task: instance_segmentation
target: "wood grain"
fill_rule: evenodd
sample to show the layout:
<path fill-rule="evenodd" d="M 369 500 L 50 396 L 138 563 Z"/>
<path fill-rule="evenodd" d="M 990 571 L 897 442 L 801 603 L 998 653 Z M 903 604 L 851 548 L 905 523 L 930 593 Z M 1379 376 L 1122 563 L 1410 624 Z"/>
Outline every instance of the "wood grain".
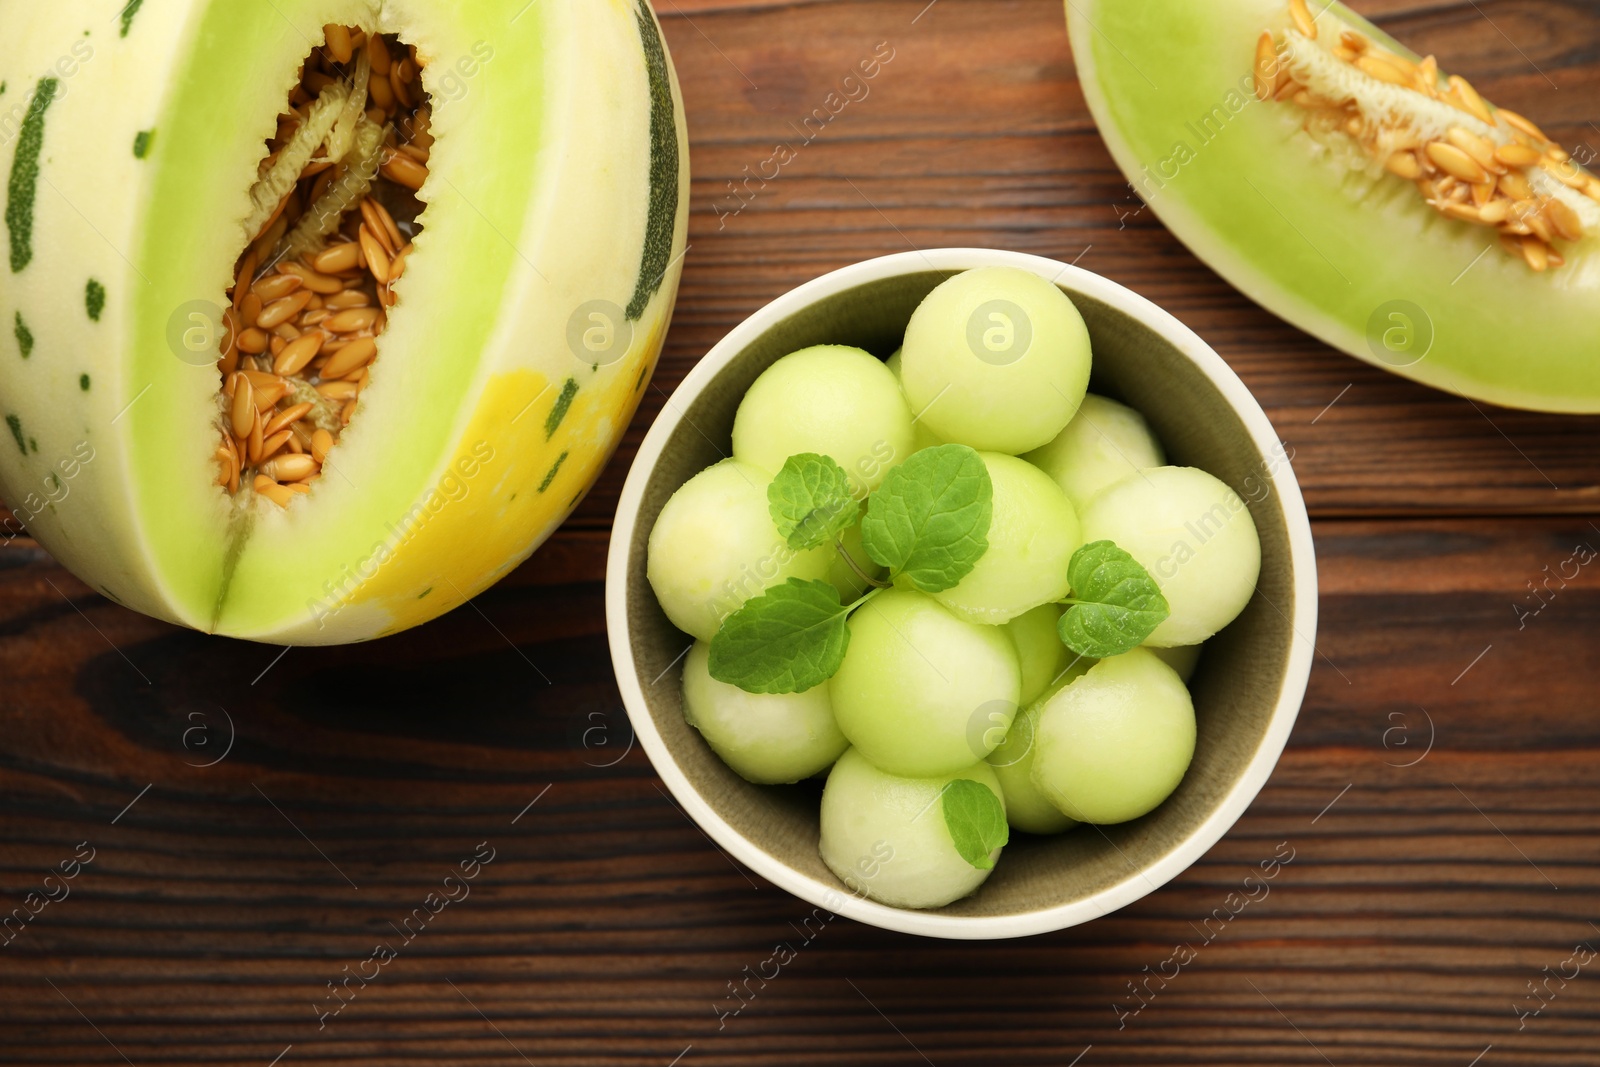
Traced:
<path fill-rule="evenodd" d="M 0 883 L 16 903 L 83 840 L 98 851 L 65 900 L 48 906 L 3 952 L 9 1063 L 118 1063 L 73 1003 L 136 1064 L 266 1062 L 291 1043 L 293 1062 L 518 1062 L 496 1026 L 535 1063 L 665 1064 L 692 1043 L 691 1064 L 920 1063 L 875 1005 L 936 1064 L 1065 1063 L 1092 1042 L 1094 1063 L 1321 1063 L 1297 1027 L 1335 1063 L 1464 1064 L 1491 1042 L 1504 1063 L 1576 1064 L 1590 1061 L 1600 988 L 1575 979 L 1519 1034 L 1513 1004 L 1592 930 L 1600 879 L 1595 775 L 1600 580 L 1587 570 L 1518 629 L 1526 582 L 1600 536 L 1585 520 L 1551 518 L 1318 523 L 1323 602 L 1322 656 L 1289 752 L 1261 798 L 1224 842 L 1176 882 L 1123 912 L 1083 928 L 1017 943 L 948 946 L 833 921 L 806 946 L 795 930 L 809 910 L 718 854 L 667 798 L 628 734 L 609 675 L 597 583 L 554 585 L 524 574 L 426 629 L 355 650 L 293 650 L 258 680 L 275 651 L 173 631 L 99 601 L 41 555 L 0 573 L 4 698 Z M 473 884 L 320 1030 L 328 983 L 357 965 L 482 840 L 498 853 Z M 1266 896 L 1228 922 L 1199 926 L 1282 841 L 1294 855 Z M 1198 956 L 1119 1032 L 1113 1004 L 1138 1006 L 1126 988 L 1187 940 Z M 713 1008 L 784 939 L 800 953 L 739 1015 L 720 1020 Z M 227 735 L 223 707 L 238 730 L 230 755 L 209 769 Z"/>
<path fill-rule="evenodd" d="M 109 605 L 22 538 L 0 552 L 0 900 L 13 909 L 85 841 L 95 859 L 0 951 L 0 1061 L 18 1064 L 313 1064 L 748 1065 L 1382 1064 L 1448 1067 L 1593 1064 L 1600 1025 L 1596 963 L 1529 993 L 1585 942 L 1600 946 L 1600 714 L 1600 562 L 1573 569 L 1575 547 L 1600 548 L 1600 422 L 1501 411 L 1423 390 L 1329 351 L 1235 295 L 1146 215 L 1117 228 L 1124 187 L 1095 133 L 1074 78 L 1059 5 L 1050 0 L 660 1 L 689 108 L 695 173 L 691 249 L 667 357 L 623 451 L 568 528 L 511 579 L 425 629 L 355 649 L 280 651 L 178 631 Z M 891 250 L 958 244 L 999 246 L 1075 259 L 1161 302 L 1213 343 L 1254 389 L 1286 441 L 1315 515 L 1323 598 L 1318 660 L 1301 718 L 1281 766 L 1244 819 L 1198 865 L 1137 904 L 1085 927 L 1009 944 L 924 942 L 835 920 L 806 940 L 807 908 L 721 855 L 672 803 L 629 735 L 609 666 L 601 601 L 606 531 L 631 451 L 672 387 L 724 332 L 765 301 L 823 271 Z M 1570 142 L 1599 142 L 1600 10 L 1575 0 L 1374 0 L 1358 6 Z M 718 218 L 727 186 L 882 40 L 896 52 L 871 89 L 736 216 Z M 484 842 L 495 859 L 410 942 L 394 929 Z M 381 940 L 399 950 L 337 1013 L 329 984 L 358 969 Z M 1222 921 L 1248 873 L 1293 850 L 1267 895 Z M 797 954 L 774 978 L 751 979 L 782 941 Z M 1176 945 L 1195 957 L 1173 972 Z"/>

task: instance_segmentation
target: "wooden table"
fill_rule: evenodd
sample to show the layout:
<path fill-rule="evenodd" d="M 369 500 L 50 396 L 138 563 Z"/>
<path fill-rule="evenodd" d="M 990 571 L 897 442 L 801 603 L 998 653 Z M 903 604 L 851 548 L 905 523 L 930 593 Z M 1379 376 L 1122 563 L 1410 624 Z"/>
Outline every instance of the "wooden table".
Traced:
<path fill-rule="evenodd" d="M 1055 0 L 661 0 L 689 111 L 694 169 L 692 243 L 665 362 L 619 458 L 566 530 L 509 580 L 432 626 L 362 648 L 278 651 L 182 632 L 122 610 L 88 590 L 27 541 L 0 550 L 0 896 L 8 910 L 77 852 L 93 861 L 0 955 L 0 1062 L 23 1064 L 374 1064 L 634 1065 L 1355 1064 L 1594 1064 L 1600 1057 L 1600 963 L 1590 962 L 1600 919 L 1600 567 L 1590 566 L 1538 607 L 1529 590 L 1584 545 L 1600 548 L 1600 422 L 1502 411 L 1422 389 L 1336 354 L 1245 301 L 1144 214 L 1119 229 L 1126 190 L 1086 113 Z M 1289 446 L 1315 521 L 1323 592 L 1320 652 L 1300 721 L 1276 774 L 1235 829 L 1190 871 L 1131 907 L 1087 926 L 1013 943 L 941 944 L 834 921 L 734 1016 L 728 986 L 762 965 L 810 909 L 736 865 L 684 818 L 627 734 L 605 646 L 601 588 L 607 527 L 633 446 L 685 371 L 728 329 L 767 300 L 824 271 L 881 253 L 943 245 L 987 245 L 1075 260 L 1163 304 L 1216 346 L 1254 390 Z M 1587 0 L 1368 0 L 1358 6 L 1570 144 L 1600 145 L 1600 9 Z M 760 162 L 881 41 L 895 54 L 878 78 L 736 216 L 726 182 Z M 1282 848 L 1294 854 L 1266 897 L 1240 912 L 1141 1008 L 1129 986 L 1160 970 L 1256 864 Z M 398 925 L 480 847 L 493 856 L 462 899 L 405 941 Z M 362 969 L 380 940 L 401 946 L 367 985 L 329 986 Z"/>

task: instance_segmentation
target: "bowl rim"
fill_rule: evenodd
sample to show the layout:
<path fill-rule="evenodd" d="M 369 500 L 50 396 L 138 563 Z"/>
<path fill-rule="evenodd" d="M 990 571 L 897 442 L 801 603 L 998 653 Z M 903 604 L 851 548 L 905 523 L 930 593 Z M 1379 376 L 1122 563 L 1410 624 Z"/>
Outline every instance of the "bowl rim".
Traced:
<path fill-rule="evenodd" d="M 608 640 L 619 690 L 636 737 L 673 797 L 714 843 L 773 884 L 824 910 L 891 931 L 956 940 L 1002 939 L 1051 932 L 1106 915 L 1149 894 L 1191 866 L 1236 823 L 1270 777 L 1287 742 L 1305 694 L 1315 650 L 1318 588 L 1313 538 L 1298 481 L 1287 458 L 1272 474 L 1285 516 L 1295 605 L 1290 624 L 1293 633 L 1282 685 L 1264 736 L 1254 756 L 1211 815 L 1160 860 L 1085 899 L 1007 916 L 954 916 L 894 907 L 843 892 L 785 864 L 732 827 L 702 798 L 672 757 L 651 716 L 632 656 L 626 586 L 629 551 L 648 479 L 688 404 L 742 351 L 768 329 L 819 300 L 876 281 L 905 274 L 996 266 L 1018 267 L 1102 301 L 1154 330 L 1192 361 L 1222 393 L 1263 455 L 1271 457 L 1282 444 L 1261 406 L 1230 366 L 1201 338 L 1166 310 L 1122 285 L 1074 265 L 1031 254 L 983 248 L 945 248 L 896 253 L 855 263 L 808 281 L 757 310 L 724 336 L 692 369 L 669 398 L 643 440 L 621 491 L 608 550 L 605 598 Z"/>

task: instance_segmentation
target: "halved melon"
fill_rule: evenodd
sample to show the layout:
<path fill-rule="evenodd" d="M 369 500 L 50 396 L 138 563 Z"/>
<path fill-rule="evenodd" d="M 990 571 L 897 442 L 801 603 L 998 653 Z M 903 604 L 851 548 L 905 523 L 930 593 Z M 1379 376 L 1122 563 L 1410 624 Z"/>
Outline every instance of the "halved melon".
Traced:
<path fill-rule="evenodd" d="M 0 1 L 0 177 L 5 177 L 9 263 L 0 266 L 0 418 L 0 494 L 39 542 L 88 583 L 121 604 L 198 629 L 269 642 L 319 644 L 369 639 L 416 625 L 463 603 L 518 564 L 569 514 L 605 463 L 630 419 L 658 356 L 676 293 L 687 218 L 687 150 L 681 100 L 657 24 L 645 0 L 179 0 L 45 4 Z"/>
<path fill-rule="evenodd" d="M 1506 406 L 1569 412 L 1600 412 L 1600 183 L 1523 117 L 1487 105 L 1464 80 L 1443 75 L 1432 57 L 1422 59 L 1340 4 L 1317 0 L 1069 0 L 1067 16 L 1081 84 L 1101 131 L 1132 187 L 1123 215 L 1135 215 L 1145 202 L 1186 245 L 1246 295 L 1285 319 L 1354 356 L 1439 388 Z"/>

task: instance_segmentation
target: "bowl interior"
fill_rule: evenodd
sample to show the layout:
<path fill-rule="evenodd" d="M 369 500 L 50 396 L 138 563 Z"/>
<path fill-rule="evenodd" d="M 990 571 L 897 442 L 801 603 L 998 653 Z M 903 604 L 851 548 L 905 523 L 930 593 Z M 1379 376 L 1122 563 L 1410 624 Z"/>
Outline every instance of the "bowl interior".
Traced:
<path fill-rule="evenodd" d="M 1147 868 L 1175 849 L 1215 812 L 1262 745 L 1289 668 L 1295 605 L 1288 524 L 1278 493 L 1272 492 L 1274 464 L 1260 449 L 1219 388 L 1173 343 L 1127 313 L 1066 285 L 1061 285 L 1085 318 L 1095 347 L 1092 391 L 1121 400 L 1145 414 L 1166 448 L 1171 463 L 1203 468 L 1233 486 L 1248 503 L 1261 537 L 1263 561 L 1257 594 L 1240 617 L 1208 644 L 1192 686 L 1199 723 L 1194 761 L 1177 792 L 1153 813 L 1130 823 L 1103 828 L 1083 827 L 1056 838 L 1016 833 L 992 876 L 977 893 L 935 912 L 951 916 L 994 917 L 1019 915 L 1080 901 Z M 673 627 L 659 607 L 646 578 L 646 546 L 655 518 L 674 491 L 695 474 L 730 453 L 734 414 L 745 391 L 763 370 L 788 352 L 823 343 L 855 345 L 885 358 L 897 348 L 913 310 L 935 286 L 958 271 L 932 270 L 880 279 L 822 298 L 769 328 L 741 351 L 691 401 L 679 402 L 683 415 L 648 476 L 626 557 L 626 604 L 633 660 L 651 718 L 673 760 L 704 801 L 745 838 L 784 864 L 848 895 L 818 856 L 820 780 L 789 787 L 752 786 L 726 767 L 683 718 L 679 666 L 691 639 Z"/>

